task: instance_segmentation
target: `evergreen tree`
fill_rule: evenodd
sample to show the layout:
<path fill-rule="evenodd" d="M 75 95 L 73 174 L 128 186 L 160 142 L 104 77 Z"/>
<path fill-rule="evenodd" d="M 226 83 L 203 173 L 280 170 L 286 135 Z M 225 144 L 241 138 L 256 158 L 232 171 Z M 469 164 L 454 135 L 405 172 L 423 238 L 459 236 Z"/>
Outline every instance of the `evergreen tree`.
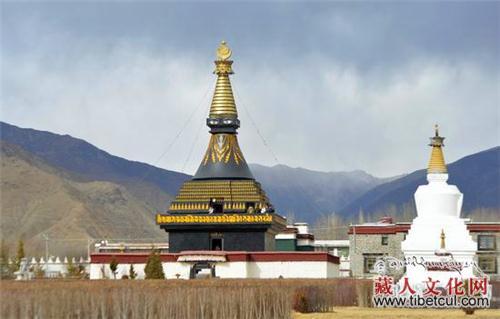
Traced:
<path fill-rule="evenodd" d="M 149 256 L 145 267 L 145 271 L 146 279 L 165 279 L 165 277 L 159 253 L 155 250 L 152 250 L 151 254 Z"/>
<path fill-rule="evenodd" d="M 15 264 L 15 269 L 16 271 L 20 269 L 21 260 L 24 258 L 25 258 L 24 245 L 24 244 L 23 240 L 19 240 L 18 245 L 16 257 Z"/>
<path fill-rule="evenodd" d="M 67 270 L 67 276 L 70 277 L 77 277 L 79 274 L 79 268 L 75 265 L 74 264 L 72 258 L 70 258 L 68 259 Z"/>
<path fill-rule="evenodd" d="M 130 264 L 129 273 L 129 278 L 133 280 L 134 279 L 137 277 L 137 273 L 135 272 L 133 264 Z"/>
<path fill-rule="evenodd" d="M 110 263 L 109 267 L 111 271 L 113 274 L 114 279 L 116 279 L 116 274 L 118 266 L 118 263 L 115 257 L 113 257 Z"/>
<path fill-rule="evenodd" d="M 9 264 L 9 251 L 3 239 L 2 238 L 0 249 L 0 279 L 7 279 L 11 277 L 11 267 Z"/>

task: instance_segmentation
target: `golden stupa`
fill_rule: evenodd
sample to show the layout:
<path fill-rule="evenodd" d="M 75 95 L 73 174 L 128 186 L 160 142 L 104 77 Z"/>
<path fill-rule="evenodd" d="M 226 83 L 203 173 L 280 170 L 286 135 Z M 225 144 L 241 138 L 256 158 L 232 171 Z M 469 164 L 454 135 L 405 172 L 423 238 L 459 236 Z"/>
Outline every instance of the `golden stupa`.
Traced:
<path fill-rule="evenodd" d="M 430 138 L 431 141 L 429 145 L 432 147 L 430 160 L 428 167 L 428 174 L 447 174 L 447 169 L 444 158 L 442 147 L 445 147 L 443 142 L 445 138 L 440 136 L 439 135 L 439 128 L 437 124 L 435 126 L 435 136 Z"/>
<path fill-rule="evenodd" d="M 254 211 L 269 210 L 271 206 L 269 201 L 261 186 L 254 178 L 240 149 L 237 138 L 237 130 L 240 125 L 237 109 L 229 76 L 234 73 L 232 69 L 233 60 L 229 60 L 233 52 L 223 40 L 217 50 L 217 58 L 215 62 L 217 79 L 207 122 L 211 134 L 207 150 L 193 179 L 184 183 L 168 209 L 168 213 L 184 213 L 188 212 L 199 213 L 209 212 L 218 202 L 217 211 L 241 213 Z"/>
<path fill-rule="evenodd" d="M 197 171 L 191 180 L 185 182 L 165 213 L 156 215 L 156 220 L 160 227 L 169 233 L 169 252 L 201 250 L 256 251 L 274 250 L 275 244 L 274 235 L 286 228 L 286 220 L 275 212 L 260 184 L 254 178 L 238 144 L 237 133 L 240 123 L 229 76 L 233 74 L 231 57 L 232 53 L 224 40 L 217 49 L 216 70 L 217 80 L 207 122 L 211 135 L 206 152 Z"/>

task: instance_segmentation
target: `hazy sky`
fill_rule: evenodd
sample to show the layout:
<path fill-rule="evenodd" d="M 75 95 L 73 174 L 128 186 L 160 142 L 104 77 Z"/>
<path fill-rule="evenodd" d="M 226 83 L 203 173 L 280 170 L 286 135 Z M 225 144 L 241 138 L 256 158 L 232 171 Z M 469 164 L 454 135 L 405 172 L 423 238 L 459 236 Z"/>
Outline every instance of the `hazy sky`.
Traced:
<path fill-rule="evenodd" d="M 113 154 L 170 169 L 193 173 L 200 162 L 209 138 L 205 121 L 215 81 L 213 60 L 219 40 L 225 39 L 233 51 L 235 75 L 231 78 L 241 121 L 240 144 L 248 162 L 275 165 L 276 161 L 259 136 L 256 126 L 281 164 L 326 171 L 364 170 L 378 176 L 396 175 L 425 167 L 429 156 L 428 139 L 437 121 L 446 139 L 445 155 L 448 162 L 500 144 L 500 2 L 381 3 L 377 2 L 255 3 L 204 2 L 187 4 L 160 2 L 91 2 L 1 2 L 1 119 L 9 123 L 79 137 Z"/>

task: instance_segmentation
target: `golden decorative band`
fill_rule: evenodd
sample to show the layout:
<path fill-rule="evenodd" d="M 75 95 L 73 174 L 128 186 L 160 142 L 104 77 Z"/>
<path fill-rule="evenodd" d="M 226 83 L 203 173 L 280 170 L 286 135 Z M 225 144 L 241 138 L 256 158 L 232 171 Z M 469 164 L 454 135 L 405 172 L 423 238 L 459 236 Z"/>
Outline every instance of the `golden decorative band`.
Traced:
<path fill-rule="evenodd" d="M 225 223 L 231 224 L 234 223 L 271 223 L 273 220 L 273 215 L 269 214 L 247 215 L 236 214 L 218 215 L 166 215 L 156 214 L 156 220 L 157 224 L 202 224 Z"/>
<path fill-rule="evenodd" d="M 203 165 L 207 165 L 209 161 L 216 163 L 220 162 L 227 163 L 231 160 L 238 166 L 241 162 L 245 162 L 243 155 L 239 147 L 237 140 L 236 135 L 232 134 L 215 134 L 211 136 L 211 137 L 207 151 L 203 160 Z"/>

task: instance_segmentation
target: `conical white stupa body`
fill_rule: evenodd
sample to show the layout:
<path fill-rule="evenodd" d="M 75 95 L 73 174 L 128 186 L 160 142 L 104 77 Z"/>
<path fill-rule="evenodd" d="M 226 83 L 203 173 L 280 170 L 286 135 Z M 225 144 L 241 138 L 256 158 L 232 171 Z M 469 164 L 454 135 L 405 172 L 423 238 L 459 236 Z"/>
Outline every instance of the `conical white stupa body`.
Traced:
<path fill-rule="evenodd" d="M 427 178 L 428 184 L 419 186 L 414 196 L 417 210 L 417 216 L 413 221 L 406 238 L 402 243 L 402 250 L 407 261 L 416 261 L 406 265 L 406 276 L 412 285 L 421 284 L 430 278 L 434 281 L 439 280 L 437 286 L 445 287 L 450 278 L 469 278 L 474 277 L 474 261 L 477 245 L 472 239 L 466 225 L 466 219 L 460 218 L 463 199 L 463 195 L 456 186 L 447 184 L 448 176 L 441 149 L 443 138 L 439 137 L 437 131 L 434 139 L 440 138 L 438 146 L 431 143 L 431 146 L 440 148 L 432 152 Z"/>

